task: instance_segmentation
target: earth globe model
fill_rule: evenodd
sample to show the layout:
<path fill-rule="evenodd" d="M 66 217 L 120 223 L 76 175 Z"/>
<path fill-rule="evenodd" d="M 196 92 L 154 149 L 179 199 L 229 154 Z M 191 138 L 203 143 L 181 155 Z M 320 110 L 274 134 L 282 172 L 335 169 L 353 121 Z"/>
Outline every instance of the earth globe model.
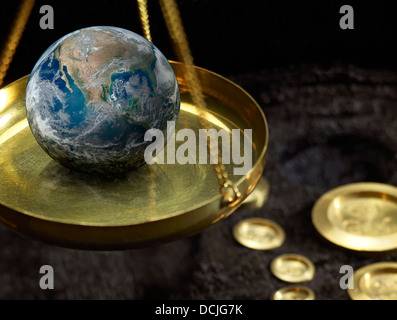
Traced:
<path fill-rule="evenodd" d="M 49 47 L 40 58 L 31 72 L 26 89 L 26 110 L 28 123 L 33 134 L 39 145 L 55 160 L 65 166 L 78 171 L 103 175 L 121 174 L 144 164 L 144 150 L 151 142 L 143 139 L 148 129 L 159 129 L 165 134 L 167 130 L 167 121 L 177 121 L 180 109 L 180 94 L 177 80 L 173 70 L 167 59 L 152 43 L 135 33 L 121 28 L 101 26 L 81 29 L 64 36 Z"/>

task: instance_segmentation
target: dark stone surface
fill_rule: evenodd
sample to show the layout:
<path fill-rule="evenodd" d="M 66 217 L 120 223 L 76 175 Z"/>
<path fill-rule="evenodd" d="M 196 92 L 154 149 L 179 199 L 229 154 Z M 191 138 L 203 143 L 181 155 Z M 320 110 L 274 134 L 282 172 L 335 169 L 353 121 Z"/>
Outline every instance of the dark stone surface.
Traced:
<path fill-rule="evenodd" d="M 151 248 L 118 252 L 99 252 L 64 249 L 34 241 L 14 233 L 0 225 L 0 299 L 237 299 L 268 299 L 273 292 L 287 284 L 275 278 L 269 270 L 270 261 L 281 253 L 302 253 L 314 262 L 317 270 L 314 280 L 304 284 L 313 289 L 318 299 L 348 299 L 347 293 L 339 288 L 339 268 L 348 263 L 356 269 L 371 262 L 396 260 L 393 256 L 367 257 L 332 246 L 318 237 L 311 221 L 310 215 L 313 204 L 324 192 L 339 185 L 359 181 L 375 181 L 397 185 L 396 161 L 397 139 L 397 73 L 383 69 L 364 69 L 348 64 L 321 65 L 304 64 L 287 67 L 271 68 L 248 73 L 226 75 L 249 92 L 263 108 L 268 120 L 270 131 L 270 140 L 267 165 L 263 174 L 271 184 L 269 199 L 260 210 L 240 210 L 199 234 L 179 241 Z M 232 227 L 240 220 L 251 216 L 268 218 L 277 222 L 285 229 L 287 237 L 283 247 L 268 251 L 254 251 L 240 245 L 232 238 Z M 38 284 L 40 279 L 39 268 L 45 264 L 53 265 L 55 276 L 55 290 L 41 290 Z"/>

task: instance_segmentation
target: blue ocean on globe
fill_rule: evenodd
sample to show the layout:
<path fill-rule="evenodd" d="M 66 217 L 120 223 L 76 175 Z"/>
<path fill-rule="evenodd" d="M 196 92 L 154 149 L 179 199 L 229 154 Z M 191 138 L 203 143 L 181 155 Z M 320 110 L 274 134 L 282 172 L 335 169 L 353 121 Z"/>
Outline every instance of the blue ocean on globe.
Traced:
<path fill-rule="evenodd" d="M 161 52 L 152 43 L 135 33 L 124 29 L 113 27 L 90 27 L 73 32 L 61 38 L 47 49 L 35 65 L 30 75 L 26 91 L 26 110 L 28 123 L 33 134 L 39 145 L 55 160 L 67 167 L 83 172 L 108 175 L 123 173 L 144 164 L 144 150 L 150 142 L 144 140 L 145 132 L 150 129 L 160 129 L 165 135 L 167 128 L 167 121 L 177 121 L 180 109 L 180 94 L 177 80 L 171 65 Z"/>

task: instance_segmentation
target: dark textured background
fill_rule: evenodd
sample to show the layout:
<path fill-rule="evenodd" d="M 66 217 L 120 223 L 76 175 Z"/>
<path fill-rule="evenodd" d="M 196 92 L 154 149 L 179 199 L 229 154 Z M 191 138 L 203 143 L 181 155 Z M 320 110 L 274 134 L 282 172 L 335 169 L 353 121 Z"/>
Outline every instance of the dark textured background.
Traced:
<path fill-rule="evenodd" d="M 201 1 L 178 1 L 191 44 L 196 64 L 219 73 L 238 83 L 258 101 L 267 116 L 270 132 L 268 160 L 264 173 L 271 186 L 269 198 L 264 207 L 256 211 L 240 210 L 198 235 L 158 247 L 118 252 L 79 251 L 50 246 L 18 235 L 0 225 L 0 299 L 268 299 L 275 290 L 288 284 L 274 278 L 269 271 L 270 260 L 282 253 L 299 253 L 311 258 L 317 269 L 314 279 L 305 284 L 314 290 L 318 299 L 348 299 L 347 293 L 339 288 L 339 268 L 346 263 L 356 269 L 371 262 L 397 259 L 393 256 L 367 257 L 334 247 L 317 236 L 310 219 L 312 205 L 324 192 L 339 185 L 359 181 L 376 181 L 397 185 L 396 162 L 397 138 L 397 88 L 396 51 L 393 45 L 397 22 L 392 17 L 395 10 L 381 1 L 348 1 L 355 9 L 355 30 L 339 30 L 339 7 L 345 3 L 338 1 Z M 39 56 L 51 43 L 70 31 L 91 25 L 115 25 L 141 33 L 135 2 L 109 1 L 63 1 L 38 1 L 5 81 L 9 83 L 30 72 Z M 279 223 L 286 230 L 287 238 L 283 247 L 269 251 L 254 251 L 237 244 L 232 237 L 232 227 L 241 219 L 253 216 L 269 218 Z M 149 1 L 153 40 L 168 58 L 174 59 L 171 45 L 156 1 Z M 17 1 L 6 0 L 0 2 L 1 44 L 5 40 L 16 10 Z M 39 27 L 39 9 L 42 4 L 52 4 L 55 12 L 55 30 L 42 31 Z M 45 264 L 53 265 L 55 273 L 55 290 L 42 291 L 39 287 L 39 267 Z"/>

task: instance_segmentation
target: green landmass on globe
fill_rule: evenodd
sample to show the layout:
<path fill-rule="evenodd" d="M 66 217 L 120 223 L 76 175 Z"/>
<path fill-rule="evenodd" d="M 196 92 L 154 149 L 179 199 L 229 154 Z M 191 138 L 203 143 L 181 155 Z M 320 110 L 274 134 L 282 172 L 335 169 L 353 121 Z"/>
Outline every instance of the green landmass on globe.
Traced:
<path fill-rule="evenodd" d="M 144 164 L 144 150 L 150 142 L 144 140 L 145 132 L 150 129 L 159 129 L 165 134 L 167 127 L 167 121 L 177 121 L 180 109 L 180 94 L 177 80 L 172 68 L 167 59 L 152 43 L 135 33 L 124 29 L 113 27 L 92 27 L 75 31 L 61 38 L 47 49 L 35 65 L 30 75 L 26 91 L 26 110 L 29 126 L 39 145 L 55 160 L 65 166 L 82 172 L 106 175 L 121 174 Z"/>

